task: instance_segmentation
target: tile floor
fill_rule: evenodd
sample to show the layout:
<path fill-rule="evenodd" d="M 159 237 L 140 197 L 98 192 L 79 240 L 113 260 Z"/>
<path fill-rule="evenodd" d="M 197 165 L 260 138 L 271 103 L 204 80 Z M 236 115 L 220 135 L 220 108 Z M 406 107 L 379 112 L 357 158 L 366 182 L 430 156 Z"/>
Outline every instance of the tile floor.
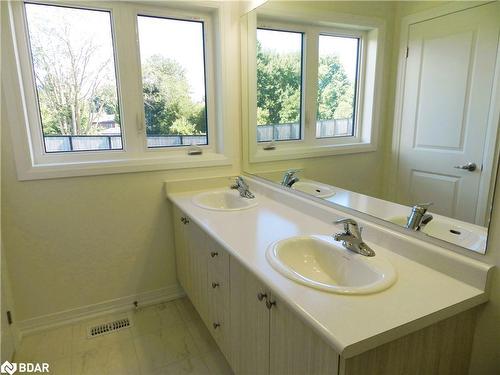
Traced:
<path fill-rule="evenodd" d="M 91 339 L 87 338 L 86 330 L 88 326 L 109 321 L 127 314 L 119 314 L 93 319 L 27 336 L 23 340 L 15 358 L 15 362 L 49 362 L 51 375 L 181 375 L 186 374 L 219 375 L 232 374 L 231 369 L 192 305 L 186 297 L 175 301 L 138 309 L 129 313 L 133 321 L 132 327 Z"/>

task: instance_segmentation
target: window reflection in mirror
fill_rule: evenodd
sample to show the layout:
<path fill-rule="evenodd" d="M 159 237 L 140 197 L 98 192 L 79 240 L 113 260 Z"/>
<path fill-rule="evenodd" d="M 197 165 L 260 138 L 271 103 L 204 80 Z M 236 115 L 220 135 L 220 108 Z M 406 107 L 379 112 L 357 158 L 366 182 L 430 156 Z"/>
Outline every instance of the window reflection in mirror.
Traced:
<path fill-rule="evenodd" d="M 295 32 L 258 28 L 257 33 L 257 142 L 293 140 L 301 139 L 302 95 L 302 73 L 303 33 Z"/>
<path fill-rule="evenodd" d="M 303 33 L 302 109 L 296 99 L 294 109 L 304 112 L 299 141 L 278 143 L 256 147 L 254 136 L 250 137 L 244 168 L 275 183 L 281 183 L 286 170 L 298 170 L 298 180 L 290 188 L 313 196 L 335 206 L 344 206 L 365 213 L 406 228 L 405 233 L 427 241 L 431 237 L 484 254 L 498 167 L 499 92 L 494 79 L 500 75 L 500 63 L 497 58 L 500 31 L 498 2 L 474 6 L 461 2 L 453 12 L 443 6 L 431 6 L 422 12 L 408 4 L 378 3 L 369 9 L 353 2 L 345 13 L 333 11 L 336 6 L 318 2 L 292 5 L 284 2 L 268 2 L 248 17 L 255 17 L 248 35 L 248 54 L 254 53 L 251 38 L 256 27 L 282 25 Z M 266 96 L 273 105 L 280 102 L 280 115 L 272 121 L 262 120 L 266 101 L 261 91 L 264 76 L 260 65 L 257 70 L 258 108 L 248 116 L 248 124 L 255 124 L 253 115 L 259 118 L 258 127 L 291 121 L 281 103 L 284 91 L 280 79 L 274 79 Z M 373 147 L 357 148 L 356 141 L 364 142 L 365 134 L 380 134 Z M 418 225 L 409 225 L 412 209 L 427 208 Z M 279 64 L 265 63 L 267 77 L 276 77 L 281 70 Z M 258 29 L 257 34 L 257 54 L 262 52 L 265 39 Z M 297 98 L 299 90 L 299 68 L 293 74 Z M 295 52 L 297 67 L 301 45 L 297 40 Z M 248 108 L 252 110 L 253 91 L 248 92 Z M 262 141 L 279 140 L 273 133 Z M 281 41 L 274 51 L 287 45 Z M 248 80 L 253 82 L 257 79 L 249 73 Z M 255 126 L 248 125 L 250 136 Z M 400 12 L 394 12 L 394 6 L 400 7 Z M 297 116 L 292 121 L 301 122 Z"/>
<path fill-rule="evenodd" d="M 355 131 L 355 112 L 359 54 L 359 39 L 357 38 L 328 35 L 319 35 L 318 81 L 317 117 L 316 132 L 316 137 L 321 138 L 347 136 L 353 136 Z"/>

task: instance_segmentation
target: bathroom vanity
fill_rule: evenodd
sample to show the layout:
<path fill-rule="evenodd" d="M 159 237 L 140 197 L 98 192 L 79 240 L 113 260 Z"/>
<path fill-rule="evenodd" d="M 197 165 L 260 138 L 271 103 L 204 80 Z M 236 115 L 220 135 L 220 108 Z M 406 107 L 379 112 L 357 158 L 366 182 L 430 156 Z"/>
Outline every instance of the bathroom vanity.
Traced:
<path fill-rule="evenodd" d="M 491 266 L 419 241 L 356 218 L 364 227 L 363 236 L 378 258 L 392 264 L 398 279 L 384 290 L 369 294 L 342 294 L 322 291 L 294 281 L 277 271 L 266 258 L 266 250 L 277 241 L 304 235 L 330 235 L 342 230 L 331 222 L 345 216 L 341 212 L 316 204 L 277 187 L 249 178 L 250 186 L 256 197 L 248 207 L 240 208 L 238 192 L 229 190 L 223 178 L 219 189 L 211 190 L 208 194 L 224 194 L 232 199 L 206 201 L 200 206 L 200 192 L 179 192 L 174 183 L 167 183 L 167 196 L 173 204 L 177 270 L 179 281 L 236 374 L 467 374 L 477 306 L 487 301 L 487 280 Z M 346 252 L 346 257 L 363 255 Z"/>

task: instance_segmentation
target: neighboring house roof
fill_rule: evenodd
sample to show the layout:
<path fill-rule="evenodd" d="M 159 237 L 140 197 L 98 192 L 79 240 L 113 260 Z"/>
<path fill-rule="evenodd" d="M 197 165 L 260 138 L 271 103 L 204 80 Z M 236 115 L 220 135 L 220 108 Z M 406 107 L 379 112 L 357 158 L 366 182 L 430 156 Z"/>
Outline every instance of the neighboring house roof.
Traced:
<path fill-rule="evenodd" d="M 120 135 L 121 133 L 121 129 L 119 126 L 115 126 L 115 127 L 104 129 L 100 131 L 99 132 L 100 135 Z M 117 123 L 116 125 L 118 125 Z"/>

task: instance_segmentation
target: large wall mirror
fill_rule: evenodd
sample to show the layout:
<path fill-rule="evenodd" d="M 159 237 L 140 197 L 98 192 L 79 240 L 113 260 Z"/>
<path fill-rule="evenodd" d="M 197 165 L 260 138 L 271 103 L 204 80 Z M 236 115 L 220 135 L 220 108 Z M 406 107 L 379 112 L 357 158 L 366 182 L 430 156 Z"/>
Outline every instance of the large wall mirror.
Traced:
<path fill-rule="evenodd" d="M 486 252 L 488 228 L 498 167 L 500 94 L 500 3 L 434 2 L 299 2 L 269 1 L 242 16 L 243 120 L 244 170 L 249 173 L 333 205 L 346 207 L 377 217 L 422 239 L 433 238 L 480 253 Z"/>

